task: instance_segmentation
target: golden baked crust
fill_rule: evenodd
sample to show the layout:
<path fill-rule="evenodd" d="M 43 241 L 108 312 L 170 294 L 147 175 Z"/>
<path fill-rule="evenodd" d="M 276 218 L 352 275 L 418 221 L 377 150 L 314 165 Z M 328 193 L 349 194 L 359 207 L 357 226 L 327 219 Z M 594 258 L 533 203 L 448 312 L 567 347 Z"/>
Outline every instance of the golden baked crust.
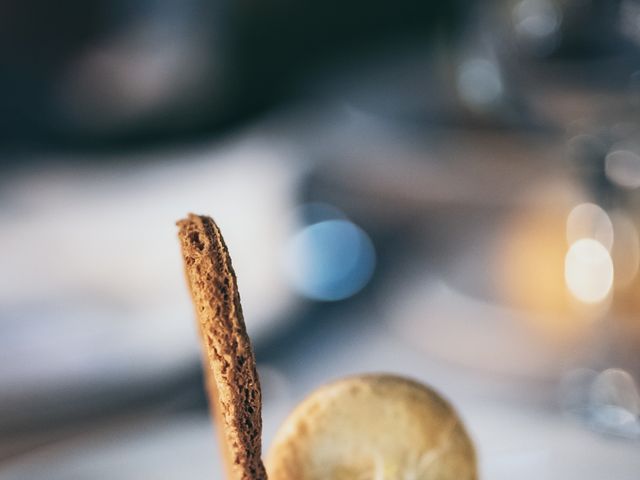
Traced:
<path fill-rule="evenodd" d="M 261 391 L 254 356 L 246 330 L 241 307 L 236 278 L 228 251 L 218 227 L 210 217 L 191 214 L 187 218 L 177 222 L 187 280 L 193 301 L 204 351 L 203 356 L 205 383 L 207 387 L 211 410 L 215 417 L 228 478 L 234 480 L 262 480 L 267 478 L 261 458 Z"/>
<path fill-rule="evenodd" d="M 458 416 L 449 403 L 432 390 L 419 383 L 392 375 L 364 375 L 341 380 L 318 389 L 299 405 L 280 428 L 266 458 L 267 469 L 270 480 L 388 480 L 403 479 L 426 480 L 473 480 L 477 478 L 474 448 Z"/>

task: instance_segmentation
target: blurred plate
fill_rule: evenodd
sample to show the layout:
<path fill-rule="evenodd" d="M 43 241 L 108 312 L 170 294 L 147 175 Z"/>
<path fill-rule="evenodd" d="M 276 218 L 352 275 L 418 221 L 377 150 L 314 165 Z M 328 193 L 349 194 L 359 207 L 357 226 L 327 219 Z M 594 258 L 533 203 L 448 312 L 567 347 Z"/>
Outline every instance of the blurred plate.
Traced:
<path fill-rule="evenodd" d="M 286 319 L 296 299 L 281 271 L 279 251 L 294 229 L 293 205 L 299 171 L 291 148 L 254 137 L 234 144 L 137 157 L 100 158 L 63 158 L 54 166 L 18 174 L 5 185 L 0 216 L 0 264 L 2 268 L 0 291 L 0 425 L 37 421 L 36 417 L 73 413 L 97 407 L 93 400 L 110 393 L 135 391 L 197 365 L 198 355 L 192 310 L 184 280 L 175 222 L 190 212 L 211 214 L 220 224 L 232 254 L 239 281 L 248 329 L 257 344 Z"/>

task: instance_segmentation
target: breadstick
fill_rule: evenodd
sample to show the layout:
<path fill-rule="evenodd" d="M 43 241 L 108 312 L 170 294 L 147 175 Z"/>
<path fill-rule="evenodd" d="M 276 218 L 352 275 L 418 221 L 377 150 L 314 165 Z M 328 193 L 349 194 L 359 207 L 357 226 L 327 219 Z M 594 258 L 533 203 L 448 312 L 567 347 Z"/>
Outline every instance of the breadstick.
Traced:
<path fill-rule="evenodd" d="M 261 408 L 261 392 L 254 356 L 244 322 L 236 278 L 228 251 L 218 227 L 210 217 L 191 214 L 187 218 L 177 222 L 187 281 L 195 308 L 203 351 L 204 374 L 210 408 L 215 419 L 228 480 L 266 480 L 266 474 L 261 457 L 261 437 L 262 431 Z"/>

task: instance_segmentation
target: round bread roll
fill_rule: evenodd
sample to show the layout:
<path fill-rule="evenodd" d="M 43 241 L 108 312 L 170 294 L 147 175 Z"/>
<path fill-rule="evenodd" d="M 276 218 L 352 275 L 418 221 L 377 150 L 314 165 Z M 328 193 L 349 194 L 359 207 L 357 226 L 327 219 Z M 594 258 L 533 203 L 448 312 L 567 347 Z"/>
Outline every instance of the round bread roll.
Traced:
<path fill-rule="evenodd" d="M 270 480 L 472 480 L 477 478 L 475 452 L 471 441 L 461 421 L 449 403 L 428 387 L 407 379 L 390 375 L 364 375 L 341 380 L 318 389 L 299 405 L 279 429 L 266 460 L 266 467 Z"/>

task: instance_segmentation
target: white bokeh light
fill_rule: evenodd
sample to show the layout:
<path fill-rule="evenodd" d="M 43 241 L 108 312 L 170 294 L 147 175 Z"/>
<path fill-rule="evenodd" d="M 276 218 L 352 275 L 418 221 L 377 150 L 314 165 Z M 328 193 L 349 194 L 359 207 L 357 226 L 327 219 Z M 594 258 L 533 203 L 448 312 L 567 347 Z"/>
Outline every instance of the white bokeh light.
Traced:
<path fill-rule="evenodd" d="M 591 203 L 582 203 L 572 209 L 567 218 L 566 234 L 567 240 L 570 245 L 583 238 L 590 238 L 596 240 L 609 250 L 611 250 L 614 239 L 614 231 L 611 219 L 607 213 L 598 205 Z"/>
<path fill-rule="evenodd" d="M 595 303 L 600 302 L 606 298 L 612 288 L 614 271 L 611 257 L 607 249 L 598 241 L 588 238 L 583 238 L 573 243 L 566 254 L 565 261 L 565 282 L 570 292 L 579 300 L 586 303 Z"/>
<path fill-rule="evenodd" d="M 640 187 L 640 156 L 635 152 L 628 150 L 618 150 L 610 153 L 606 156 L 605 167 L 605 171 L 607 178 L 619 186 L 630 189 Z"/>

